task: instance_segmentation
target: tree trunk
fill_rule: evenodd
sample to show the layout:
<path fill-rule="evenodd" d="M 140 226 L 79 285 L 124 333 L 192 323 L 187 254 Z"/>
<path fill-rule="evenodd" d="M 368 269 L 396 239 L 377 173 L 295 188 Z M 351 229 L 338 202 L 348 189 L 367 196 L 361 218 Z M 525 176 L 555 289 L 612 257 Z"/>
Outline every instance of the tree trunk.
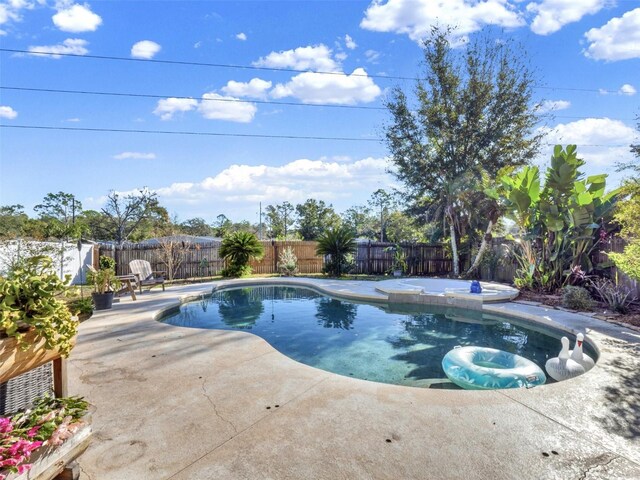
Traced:
<path fill-rule="evenodd" d="M 492 238 L 492 229 L 494 225 L 494 221 L 490 219 L 484 235 L 479 249 L 477 253 L 473 263 L 467 271 L 464 276 L 469 277 L 473 275 L 474 273 L 480 266 L 481 261 L 489 245 L 489 242 Z"/>
<path fill-rule="evenodd" d="M 453 272 L 454 276 L 458 277 L 460 272 L 459 267 L 459 261 L 457 247 L 457 241 L 455 229 L 455 224 L 453 219 L 451 215 L 448 215 L 449 219 L 450 231 L 451 244 L 452 254 Z"/>

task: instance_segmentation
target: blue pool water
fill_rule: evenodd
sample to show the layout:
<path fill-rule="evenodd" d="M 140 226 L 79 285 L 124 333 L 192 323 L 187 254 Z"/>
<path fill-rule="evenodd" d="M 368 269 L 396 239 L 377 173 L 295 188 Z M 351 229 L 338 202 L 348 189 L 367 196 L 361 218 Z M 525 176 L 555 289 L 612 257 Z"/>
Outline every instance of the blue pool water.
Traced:
<path fill-rule="evenodd" d="M 183 305 L 179 311 L 162 319 L 165 323 L 183 327 L 247 331 L 262 337 L 282 353 L 302 363 L 339 374 L 379 382 L 414 386 L 450 388 L 441 366 L 442 357 L 457 345 L 475 345 L 495 348 L 517 354 L 531 360 L 543 369 L 547 358 L 556 357 L 561 347 L 560 339 L 563 333 L 546 330 L 540 327 L 468 310 L 402 305 L 376 305 L 360 304 L 328 297 L 306 288 L 278 286 L 262 286 L 221 290 L 200 300 Z"/>

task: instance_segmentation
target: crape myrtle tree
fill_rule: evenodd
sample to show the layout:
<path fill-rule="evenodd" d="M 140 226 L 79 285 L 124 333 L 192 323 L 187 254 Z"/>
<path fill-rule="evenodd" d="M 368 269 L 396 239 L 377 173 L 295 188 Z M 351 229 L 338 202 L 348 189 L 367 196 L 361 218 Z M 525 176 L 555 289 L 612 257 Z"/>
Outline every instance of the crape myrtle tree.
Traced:
<path fill-rule="evenodd" d="M 487 35 L 478 37 L 455 50 L 450 42 L 451 30 L 434 27 L 429 38 L 424 41 L 424 75 L 417 80 L 415 90 L 417 105 L 413 106 L 402 89 L 398 87 L 392 90 L 386 104 L 392 119 L 384 128 L 386 143 L 390 151 L 394 174 L 404 185 L 403 195 L 414 214 L 423 215 L 427 222 L 441 222 L 444 236 L 450 239 L 454 275 L 460 275 L 459 253 L 460 234 L 465 227 L 484 225 L 485 237 L 490 237 L 492 225 L 496 223 L 498 210 L 482 211 L 476 197 L 471 205 L 466 201 L 470 190 L 480 191 L 483 176 L 494 179 L 502 168 L 526 164 L 538 153 L 540 136 L 534 133 L 537 106 L 532 105 L 532 90 L 535 80 L 525 61 L 522 50 L 515 48 L 511 41 L 499 42 Z"/>
<path fill-rule="evenodd" d="M 158 206 L 157 194 L 145 187 L 138 191 L 125 195 L 112 191 L 108 194 L 106 205 L 101 211 L 104 216 L 104 221 L 102 226 L 106 234 L 106 238 L 110 238 L 120 245 L 130 238 L 139 228 L 145 225 L 145 222 L 151 219 Z M 161 218 L 160 221 L 169 222 L 168 216 L 165 218 Z"/>

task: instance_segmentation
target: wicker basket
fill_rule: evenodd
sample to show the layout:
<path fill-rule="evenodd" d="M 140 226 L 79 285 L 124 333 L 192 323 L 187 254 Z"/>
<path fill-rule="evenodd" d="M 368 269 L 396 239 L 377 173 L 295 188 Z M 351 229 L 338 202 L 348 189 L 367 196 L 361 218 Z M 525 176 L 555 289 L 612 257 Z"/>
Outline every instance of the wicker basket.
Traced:
<path fill-rule="evenodd" d="M 53 394 L 53 373 L 52 362 L 49 362 L 0 384 L 0 415 L 12 414 L 21 409 L 30 407 L 36 399 L 47 393 Z"/>

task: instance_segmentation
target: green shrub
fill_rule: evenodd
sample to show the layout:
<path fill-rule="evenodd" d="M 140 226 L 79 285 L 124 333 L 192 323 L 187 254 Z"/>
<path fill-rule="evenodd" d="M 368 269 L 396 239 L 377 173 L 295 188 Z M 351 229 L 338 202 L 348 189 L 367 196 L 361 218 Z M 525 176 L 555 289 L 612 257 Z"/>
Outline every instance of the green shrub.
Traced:
<path fill-rule="evenodd" d="M 237 231 L 224 238 L 220 248 L 219 255 L 226 260 L 226 265 L 221 274 L 226 277 L 237 277 L 251 274 L 251 269 L 248 263 L 253 259 L 260 260 L 264 255 L 264 248 L 262 244 L 254 234 L 246 231 Z"/>
<path fill-rule="evenodd" d="M 640 239 L 634 239 L 627 245 L 625 247 L 622 253 L 609 252 L 607 255 L 621 271 L 628 275 L 632 280 L 640 281 Z"/>
<path fill-rule="evenodd" d="M 349 271 L 351 262 L 349 256 L 356 252 L 357 246 L 353 232 L 348 227 L 340 227 L 326 230 L 318 239 L 316 251 L 317 255 L 330 256 L 323 268 L 323 272 L 327 273 L 331 275 L 339 276 Z"/>
<path fill-rule="evenodd" d="M 562 290 L 563 294 L 562 299 L 562 306 L 574 310 L 591 310 L 594 305 L 594 301 L 587 289 L 577 286 L 565 286 Z"/>
<path fill-rule="evenodd" d="M 63 282 L 54 271 L 51 258 L 43 255 L 26 259 L 12 273 L 10 279 L 0 277 L 0 328 L 6 335 L 16 337 L 20 346 L 26 349 L 28 345 L 23 338 L 25 330 L 33 330 L 38 339 L 43 338 L 47 349 L 57 349 L 66 357 L 72 348 L 72 339 L 77 334 L 78 322 L 73 318 L 65 302 L 59 298 L 67 293 L 67 285 L 71 277 L 69 275 Z"/>
<path fill-rule="evenodd" d="M 280 253 L 279 257 L 278 268 L 281 274 L 288 276 L 295 275 L 298 271 L 297 262 L 297 258 L 294 252 L 292 247 L 288 246 Z"/>
<path fill-rule="evenodd" d="M 115 259 L 112 258 L 107 256 L 102 255 L 99 259 L 99 268 L 102 269 L 111 269 L 115 271 L 116 269 L 116 263 Z"/>
<path fill-rule="evenodd" d="M 614 312 L 625 313 L 628 311 L 630 304 L 636 299 L 632 295 L 631 290 L 622 285 L 620 285 L 607 278 L 598 278 L 590 283 L 599 296 Z"/>
<path fill-rule="evenodd" d="M 90 315 L 93 311 L 93 306 L 91 298 L 79 298 L 81 299 L 76 299 L 68 303 L 68 307 L 71 312 L 76 315 Z"/>

